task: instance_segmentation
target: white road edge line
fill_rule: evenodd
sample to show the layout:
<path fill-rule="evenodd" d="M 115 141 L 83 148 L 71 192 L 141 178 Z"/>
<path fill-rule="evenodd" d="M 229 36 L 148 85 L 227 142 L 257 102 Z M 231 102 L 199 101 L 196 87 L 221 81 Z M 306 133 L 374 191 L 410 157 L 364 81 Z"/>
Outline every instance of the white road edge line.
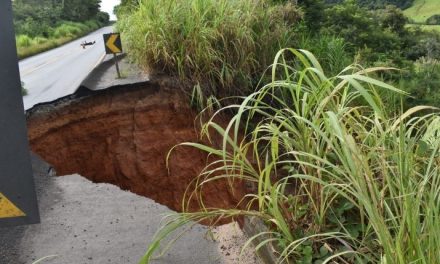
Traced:
<path fill-rule="evenodd" d="M 103 53 L 99 60 L 97 62 L 94 66 L 93 69 L 95 68 L 102 62 L 106 55 L 107 54 Z"/>

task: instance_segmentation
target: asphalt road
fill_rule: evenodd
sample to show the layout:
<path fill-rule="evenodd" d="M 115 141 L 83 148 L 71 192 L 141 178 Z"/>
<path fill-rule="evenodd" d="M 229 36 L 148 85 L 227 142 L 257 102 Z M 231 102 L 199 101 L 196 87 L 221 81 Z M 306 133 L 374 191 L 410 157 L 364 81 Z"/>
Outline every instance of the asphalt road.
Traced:
<path fill-rule="evenodd" d="M 87 76 L 101 61 L 104 57 L 105 53 L 103 38 L 103 33 L 111 33 L 113 29 L 109 26 L 100 29 L 86 36 L 57 48 L 20 61 L 19 64 L 21 78 L 24 83 L 24 87 L 28 90 L 28 95 L 23 97 L 24 107 L 26 110 L 39 103 L 49 102 L 64 96 L 74 93 L 81 83 Z M 97 41 L 93 46 L 88 46 L 84 50 L 79 44 L 84 41 Z"/>
<path fill-rule="evenodd" d="M 35 155 L 32 155 L 32 163 L 41 217 L 40 224 L 4 228 L 0 228 L 0 264 L 30 264 L 43 257 L 50 257 L 41 264 L 136 264 L 145 252 L 155 233 L 163 222 L 163 217 L 174 212 L 150 199 L 120 189 L 114 185 L 102 183 L 93 183 L 78 175 L 57 177 L 50 173 L 50 166 Z M 163 256 L 152 261 L 151 264 L 256 264 L 260 263 L 249 247 L 241 257 L 241 247 L 247 240 L 237 225 L 225 225 L 209 232 L 207 227 L 193 223 Z M 174 235 L 179 234 L 182 229 Z"/>

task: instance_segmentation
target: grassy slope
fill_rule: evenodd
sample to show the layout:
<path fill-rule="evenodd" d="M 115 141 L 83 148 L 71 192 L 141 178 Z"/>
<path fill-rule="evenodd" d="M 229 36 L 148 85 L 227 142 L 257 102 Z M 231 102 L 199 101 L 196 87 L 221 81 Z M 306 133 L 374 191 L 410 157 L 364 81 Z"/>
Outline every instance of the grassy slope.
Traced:
<path fill-rule="evenodd" d="M 405 10 L 404 9 L 404 14 L 414 21 L 414 22 L 424 24 L 426 21 L 426 19 L 435 14 L 440 14 L 440 0 L 415 0 L 413 6 Z M 430 31 L 433 30 L 440 32 L 440 25 L 421 25 L 421 29 Z M 414 26 L 414 24 L 410 24 L 407 26 Z"/>
<path fill-rule="evenodd" d="M 84 33 L 84 34 L 76 36 L 63 37 L 61 38 L 48 40 L 43 43 L 39 44 L 36 44 L 29 47 L 21 47 L 17 46 L 17 51 L 19 59 L 23 59 L 46 51 L 60 46 L 71 41 L 83 36 L 84 35 L 89 33 Z"/>
<path fill-rule="evenodd" d="M 404 14 L 418 23 L 425 23 L 426 19 L 435 14 L 440 14 L 440 1 L 438 0 L 415 0 L 413 6 L 405 10 L 404 9 Z"/>

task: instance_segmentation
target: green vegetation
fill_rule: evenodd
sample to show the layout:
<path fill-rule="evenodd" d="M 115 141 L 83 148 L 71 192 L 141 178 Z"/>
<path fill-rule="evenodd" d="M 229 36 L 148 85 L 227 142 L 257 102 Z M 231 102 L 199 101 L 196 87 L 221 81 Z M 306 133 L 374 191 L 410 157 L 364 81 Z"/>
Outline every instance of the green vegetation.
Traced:
<path fill-rule="evenodd" d="M 429 32 L 433 31 L 438 32 L 440 32 L 440 25 L 426 25 L 412 24 L 408 24 L 407 27 L 412 28 L 419 28 L 424 31 Z"/>
<path fill-rule="evenodd" d="M 150 72 L 178 76 L 192 93 L 192 103 L 217 114 L 227 112 L 233 118 L 225 129 L 211 119 L 202 129 L 202 135 L 212 138 L 214 132 L 223 136 L 223 148 L 186 142 L 181 145 L 202 149 L 218 159 L 208 166 L 195 181 L 199 184 L 194 193 L 189 192 L 184 204 L 194 197 L 199 197 L 205 183 L 225 178 L 234 181 L 249 181 L 256 189 L 234 209 L 225 210 L 209 208 L 197 213 L 182 213 L 171 217 L 160 231 L 141 262 L 147 263 L 160 247 L 161 240 L 172 233 L 177 227 L 195 221 L 231 216 L 247 215 L 260 217 L 270 230 L 264 242 L 274 246 L 282 263 L 436 263 L 440 257 L 438 249 L 440 238 L 436 228 L 439 224 L 438 193 L 440 189 L 438 166 L 440 118 L 436 113 L 440 98 L 440 34 L 407 24 L 408 20 L 401 9 L 386 4 L 394 3 L 401 7 L 409 6 L 413 1 L 344 1 L 300 0 L 297 7 L 287 0 L 255 0 L 249 1 L 227 0 L 174 0 L 164 3 L 157 0 L 124 0 L 118 8 L 118 24 L 130 56 Z M 277 53 L 278 48 L 297 47 L 309 50 L 287 49 Z M 221 104 L 224 108 L 214 112 Z"/>
<path fill-rule="evenodd" d="M 436 0 L 415 0 L 413 5 L 409 8 L 405 10 L 404 11 L 405 15 L 407 16 L 413 21 L 417 23 L 426 23 L 427 19 L 434 15 L 440 15 L 440 5 L 438 1 Z"/>
<path fill-rule="evenodd" d="M 293 25 L 301 18 L 301 14 L 295 6 L 290 3 L 282 5 L 271 5 L 270 1 L 262 0 L 248 1 L 208 0 L 170 1 L 165 4 L 160 0 L 140 1 L 140 6 L 128 16 L 119 11 L 121 17 L 117 27 L 123 32 L 123 38 L 132 58 L 151 72 L 163 72 L 179 76 L 183 81 L 201 85 L 207 93 L 222 96 L 233 94 L 246 94 L 251 90 L 280 47 L 288 46 L 295 34 Z"/>
<path fill-rule="evenodd" d="M 322 0 L 300 0 L 298 8 L 289 1 L 262 0 L 246 1 L 174 0 L 165 5 L 152 0 L 139 2 L 126 0 L 123 5 L 116 8 L 119 19 L 118 24 L 130 57 L 152 73 L 165 73 L 179 77 L 190 87 L 198 84 L 206 98 L 211 96 L 224 97 L 231 95 L 246 95 L 258 85 L 261 75 L 270 64 L 270 58 L 274 56 L 277 50 L 284 47 L 304 47 L 314 53 L 323 64 L 324 69 L 336 74 L 345 66 L 355 60 L 367 66 L 388 65 L 413 71 L 413 62 L 420 58 L 440 59 L 434 55 L 440 47 L 431 44 L 437 39 L 431 33 L 405 26 L 407 20 L 400 9 L 390 6 L 383 9 L 371 10 L 358 5 L 353 1 L 347 1 L 341 4 L 326 5 Z M 400 76 L 393 75 L 389 81 L 400 83 Z M 406 80 L 406 85 L 412 84 L 411 80 Z M 406 73 L 405 78 L 411 76 Z"/>
<path fill-rule="evenodd" d="M 440 32 L 440 25 L 422 25 L 421 28 L 426 31 L 433 31 Z"/>
<path fill-rule="evenodd" d="M 426 24 L 431 25 L 440 25 L 440 14 L 436 14 L 431 16 L 426 20 Z"/>
<path fill-rule="evenodd" d="M 18 52 L 19 57 L 22 58 L 56 47 L 81 36 L 107 24 L 109 19 L 109 15 L 99 11 L 100 5 L 100 0 L 73 0 L 53 1 L 45 0 L 41 1 L 33 0 L 18 0 L 13 1 L 14 19 Z"/>
<path fill-rule="evenodd" d="M 186 198 L 196 197 L 200 199 L 204 184 L 224 178 L 234 181 L 243 180 L 255 186 L 255 192 L 249 194 L 246 204 L 230 210 L 208 208 L 198 213 L 185 213 L 177 215 L 160 230 L 141 263 L 147 263 L 159 246 L 162 238 L 171 234 L 178 227 L 194 220 L 243 215 L 260 217 L 272 230 L 268 233 L 261 233 L 256 236 L 270 236 L 259 246 L 270 243 L 274 246 L 280 263 L 326 263 L 332 260 L 336 263 L 435 263 L 440 257 L 438 249 L 440 234 L 437 230 L 440 220 L 439 195 L 440 187 L 438 163 L 440 142 L 436 136 L 440 131 L 440 115 L 430 114 L 413 117 L 415 113 L 431 107 L 415 107 L 400 115 L 388 114 L 385 103 L 380 96 L 380 88 L 400 95 L 404 92 L 369 76 L 386 68 L 365 68 L 353 64 L 336 76 L 326 76 L 316 58 L 305 50 L 284 50 L 277 54 L 272 71 L 272 81 L 242 100 L 241 104 L 224 108 L 221 112 L 233 106 L 237 110 L 226 129 L 214 122 L 214 116 L 201 130 L 206 136 L 211 137 L 210 133 L 219 133 L 223 138 L 223 146 L 219 149 L 212 146 L 195 143 L 183 143 L 182 145 L 197 148 L 217 157 L 199 177 L 197 190 Z M 293 54 L 297 59 L 292 65 L 284 62 Z"/>
<path fill-rule="evenodd" d="M 28 94 L 28 92 L 26 88 L 24 86 L 24 82 L 21 81 L 21 92 L 22 96 L 24 96 Z"/>
<path fill-rule="evenodd" d="M 92 20 L 85 23 L 71 22 L 64 22 L 58 26 L 53 29 L 50 37 L 48 38 L 37 36 L 33 38 L 26 35 L 16 35 L 17 50 L 19 58 L 24 58 L 62 45 L 68 42 L 84 35 L 90 32 L 99 28 L 104 25 Z"/>
<path fill-rule="evenodd" d="M 388 5 L 393 5 L 402 9 L 408 8 L 409 7 L 413 4 L 414 0 L 357 0 L 360 5 L 370 8 L 374 9 L 383 8 L 387 6 Z M 327 3 L 340 3 L 344 2 L 344 0 L 326 0 Z M 302 0 L 298 1 L 301 2 Z"/>
<path fill-rule="evenodd" d="M 401 83 L 401 86 L 407 88 L 406 90 L 413 96 L 407 99 L 407 103 L 409 106 L 424 105 L 430 105 L 437 106 L 440 99 L 440 93 L 437 92 L 440 87 L 440 61 L 433 59 L 428 59 L 422 58 L 415 63 L 414 68 L 411 72 L 411 78 L 405 78 L 408 80 Z"/>

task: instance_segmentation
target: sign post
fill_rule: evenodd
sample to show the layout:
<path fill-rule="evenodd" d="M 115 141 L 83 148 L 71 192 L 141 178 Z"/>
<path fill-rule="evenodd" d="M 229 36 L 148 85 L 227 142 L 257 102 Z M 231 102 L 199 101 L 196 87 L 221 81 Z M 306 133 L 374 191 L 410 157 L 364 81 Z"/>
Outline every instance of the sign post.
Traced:
<path fill-rule="evenodd" d="M 121 78 L 121 76 L 117 59 L 116 54 L 118 53 L 122 53 L 122 46 L 121 42 L 120 35 L 119 33 L 108 33 L 110 34 L 105 34 L 103 35 L 104 39 L 106 54 L 113 54 L 117 73 L 118 74 L 118 78 Z"/>
<path fill-rule="evenodd" d="M 13 26 L 12 5 L 12 1 L 0 1 L 0 78 L 1 82 L 0 87 L 0 193 L 0 227 L 7 226 L 37 223 L 39 222 L 39 215 L 28 145 L 26 123 L 21 92 L 21 84 L 20 80 L 14 30 Z"/>

